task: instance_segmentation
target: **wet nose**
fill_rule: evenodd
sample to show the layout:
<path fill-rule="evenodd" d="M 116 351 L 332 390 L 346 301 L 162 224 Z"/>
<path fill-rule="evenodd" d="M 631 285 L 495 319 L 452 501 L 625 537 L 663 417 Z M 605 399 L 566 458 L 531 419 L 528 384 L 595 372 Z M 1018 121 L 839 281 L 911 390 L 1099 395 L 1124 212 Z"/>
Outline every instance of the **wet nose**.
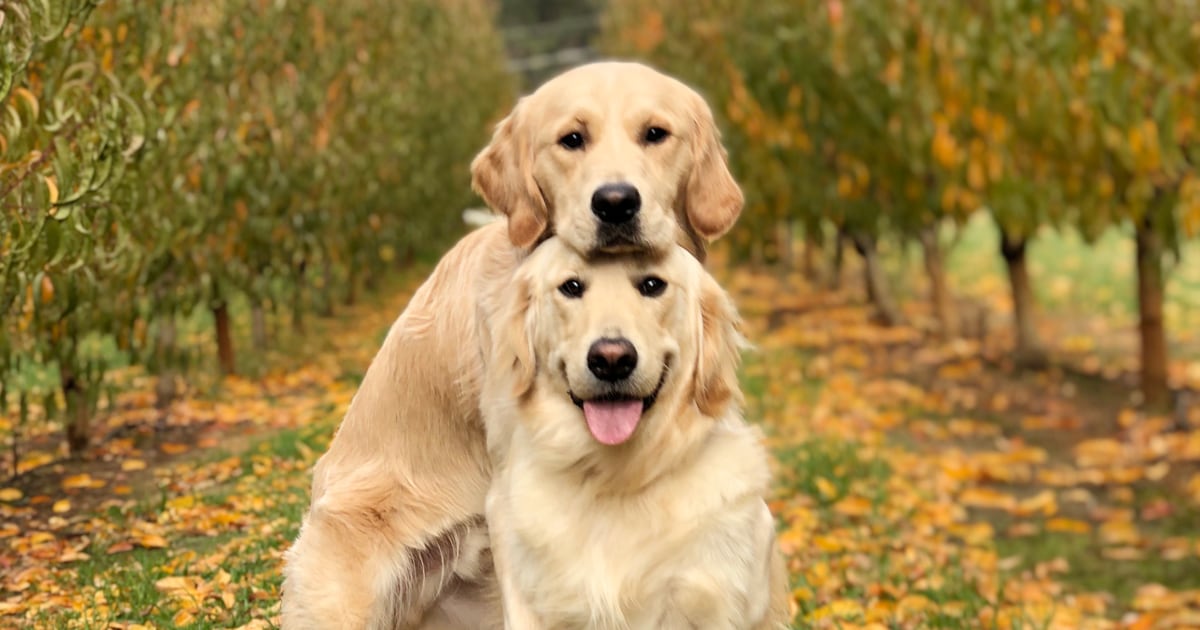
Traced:
<path fill-rule="evenodd" d="M 640 194 L 635 187 L 627 183 L 613 183 L 602 185 L 595 190 L 591 202 L 593 212 L 603 223 L 616 224 L 623 223 L 633 218 L 640 209 Z"/>
<path fill-rule="evenodd" d="M 638 357 L 636 349 L 630 341 L 624 338 L 603 338 L 593 343 L 588 351 L 587 360 L 588 369 L 599 379 L 608 382 L 615 382 L 627 378 L 636 368 Z"/>

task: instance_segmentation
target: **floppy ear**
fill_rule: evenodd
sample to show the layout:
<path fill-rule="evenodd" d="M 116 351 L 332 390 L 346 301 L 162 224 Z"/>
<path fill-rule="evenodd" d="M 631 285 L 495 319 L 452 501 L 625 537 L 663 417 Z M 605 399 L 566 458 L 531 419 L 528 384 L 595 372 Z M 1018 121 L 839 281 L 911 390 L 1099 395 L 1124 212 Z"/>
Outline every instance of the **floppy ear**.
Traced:
<path fill-rule="evenodd" d="M 500 327 L 493 338 L 493 351 L 489 369 L 494 369 L 510 373 L 513 384 L 513 394 L 517 399 L 531 391 L 534 384 L 536 369 L 536 358 L 533 342 L 533 328 L 536 322 L 531 283 L 527 278 L 518 277 L 515 287 L 504 300 L 500 320 Z"/>
<path fill-rule="evenodd" d="M 737 378 L 737 370 L 741 360 L 740 351 L 747 344 L 740 332 L 740 318 L 731 299 L 710 275 L 704 274 L 701 282 L 700 303 L 700 330 L 695 373 L 694 398 L 701 412 L 709 416 L 718 416 L 730 402 L 740 405 L 742 401 L 742 394 Z"/>
<path fill-rule="evenodd" d="M 524 248 L 533 245 L 546 230 L 548 223 L 547 206 L 532 174 L 532 151 L 527 132 L 524 128 L 522 111 L 526 102 L 523 97 L 509 115 L 497 125 L 491 142 L 476 156 L 471 165 L 472 187 L 492 209 L 499 211 L 508 218 L 509 240 L 516 246 Z"/>
<path fill-rule="evenodd" d="M 706 240 L 711 241 L 725 234 L 733 225 L 740 214 L 744 201 L 742 191 L 728 169 L 724 147 L 720 144 L 720 136 L 709 107 L 699 95 L 695 95 L 692 116 L 695 127 L 692 148 L 694 160 L 692 169 L 687 182 L 685 203 L 686 217 L 693 230 Z"/>

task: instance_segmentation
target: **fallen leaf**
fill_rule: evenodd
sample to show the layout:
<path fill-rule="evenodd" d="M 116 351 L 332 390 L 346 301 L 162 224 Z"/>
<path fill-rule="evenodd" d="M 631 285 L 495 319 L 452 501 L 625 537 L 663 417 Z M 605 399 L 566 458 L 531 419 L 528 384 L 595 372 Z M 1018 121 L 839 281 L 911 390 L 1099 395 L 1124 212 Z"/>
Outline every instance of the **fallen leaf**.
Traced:
<path fill-rule="evenodd" d="M 136 541 L 139 546 L 146 548 L 164 548 L 168 546 L 168 542 L 163 536 L 156 534 L 144 534 L 137 537 Z"/>
<path fill-rule="evenodd" d="M 92 478 L 90 474 L 85 473 L 65 477 L 62 482 L 62 487 L 67 490 L 74 489 L 90 489 L 99 488 L 105 486 L 107 482 L 105 480 Z"/>
<path fill-rule="evenodd" d="M 106 553 L 111 554 L 121 553 L 131 551 L 135 546 L 129 541 L 120 541 L 111 545 L 107 548 Z"/>

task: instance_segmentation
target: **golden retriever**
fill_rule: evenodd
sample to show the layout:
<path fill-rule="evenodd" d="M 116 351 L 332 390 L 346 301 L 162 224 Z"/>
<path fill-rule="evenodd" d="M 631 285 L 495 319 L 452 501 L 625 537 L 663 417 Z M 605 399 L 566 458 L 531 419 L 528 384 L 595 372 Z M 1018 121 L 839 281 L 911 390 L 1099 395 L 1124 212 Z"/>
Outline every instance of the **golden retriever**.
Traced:
<path fill-rule="evenodd" d="M 729 172 L 710 110 L 701 97 L 682 83 L 636 63 L 604 62 L 578 67 L 553 79 L 519 102 L 472 164 L 472 184 L 491 208 L 508 220 L 470 232 L 443 258 L 392 327 L 363 380 L 332 443 L 313 470 L 312 502 L 298 537 L 285 556 L 282 617 L 283 628 L 481 628 L 500 615 L 488 590 L 491 562 L 483 510 L 492 476 L 479 404 L 482 373 L 495 313 L 519 262 L 550 233 L 580 252 L 663 252 L 679 243 L 700 259 L 706 243 L 728 231 L 740 213 L 743 196 Z"/>
<path fill-rule="evenodd" d="M 503 305 L 483 387 L 482 408 L 496 471 L 486 510 L 508 629 L 589 629 L 784 628 L 788 622 L 787 577 L 774 542 L 774 523 L 764 499 L 769 489 L 768 460 L 758 432 L 742 421 L 736 372 L 740 338 L 733 304 L 697 260 L 678 247 L 659 254 L 585 259 L 558 239 L 548 240 L 526 259 L 516 275 L 512 297 Z"/>

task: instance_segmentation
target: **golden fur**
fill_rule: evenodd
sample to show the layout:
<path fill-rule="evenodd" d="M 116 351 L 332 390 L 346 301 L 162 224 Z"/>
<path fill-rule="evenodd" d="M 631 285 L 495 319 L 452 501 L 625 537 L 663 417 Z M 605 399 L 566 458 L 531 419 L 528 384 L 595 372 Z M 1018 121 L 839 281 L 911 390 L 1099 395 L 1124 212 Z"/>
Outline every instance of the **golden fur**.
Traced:
<path fill-rule="evenodd" d="M 700 97 L 681 83 L 638 64 L 605 62 L 569 70 L 521 100 L 472 165 L 473 187 L 508 222 L 480 227 L 447 253 L 392 327 L 367 373 L 334 439 L 313 470 L 312 502 L 299 536 L 285 558 L 282 616 L 284 629 L 482 628 L 499 621 L 498 605 L 490 586 L 491 559 L 482 515 L 491 474 L 479 404 L 482 369 L 494 315 L 519 262 L 537 242 L 553 232 L 578 251 L 664 251 L 679 242 L 700 258 L 706 241 L 724 233 L 735 222 L 742 205 L 741 193 L 728 171 L 710 111 Z M 605 242 L 588 204 L 598 182 L 624 181 L 636 185 L 643 199 L 634 237 L 627 242 Z M 583 151 L 567 151 L 554 140 L 567 128 L 587 133 L 590 143 Z M 646 125 L 668 128 L 670 137 L 649 147 L 642 140 Z"/>
<path fill-rule="evenodd" d="M 486 510 L 508 629 L 743 629 L 788 627 L 787 577 L 775 545 L 773 520 L 764 500 L 770 486 L 767 456 L 758 432 L 742 421 L 736 373 L 739 345 L 736 312 L 727 296 L 694 258 L 678 247 L 663 254 L 586 260 L 557 239 L 550 239 L 527 258 L 515 276 L 515 290 L 498 318 L 501 324 L 488 360 L 481 404 L 496 472 Z M 588 430 L 582 405 L 616 394 L 646 408 L 628 441 L 614 446 L 600 443 Z M 617 338 L 629 341 L 636 352 L 636 366 L 628 376 L 611 384 L 588 372 L 587 352 L 594 341 Z M 667 283 L 661 295 L 639 293 L 638 284 L 651 275 Z M 557 288 L 570 278 L 586 288 L 580 297 L 568 296 Z"/>

